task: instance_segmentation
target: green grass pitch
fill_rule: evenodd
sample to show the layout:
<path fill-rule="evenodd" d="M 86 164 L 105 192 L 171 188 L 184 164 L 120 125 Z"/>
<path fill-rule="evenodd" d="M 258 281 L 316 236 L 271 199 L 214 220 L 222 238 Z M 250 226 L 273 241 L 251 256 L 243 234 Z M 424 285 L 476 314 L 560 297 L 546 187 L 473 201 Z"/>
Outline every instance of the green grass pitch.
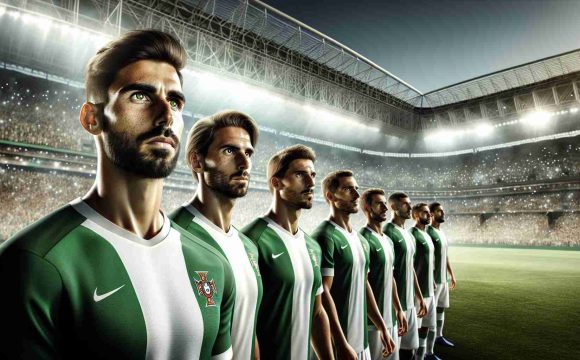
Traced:
<path fill-rule="evenodd" d="M 446 312 L 444 335 L 456 343 L 456 349 L 447 349 L 436 346 L 435 351 L 443 360 L 460 359 L 464 360 L 493 359 L 580 359 L 580 251 L 525 249 L 466 247 L 452 246 L 450 250 L 450 260 L 457 278 L 457 288 L 451 292 L 451 307 Z"/>

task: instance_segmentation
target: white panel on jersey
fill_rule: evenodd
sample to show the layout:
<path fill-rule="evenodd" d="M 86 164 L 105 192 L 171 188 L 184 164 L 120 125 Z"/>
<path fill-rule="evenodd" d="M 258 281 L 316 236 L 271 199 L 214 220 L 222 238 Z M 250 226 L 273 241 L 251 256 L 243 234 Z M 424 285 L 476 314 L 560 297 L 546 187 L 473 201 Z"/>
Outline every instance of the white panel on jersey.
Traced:
<path fill-rule="evenodd" d="M 301 229 L 294 235 L 289 232 L 268 217 L 263 217 L 268 222 L 269 227 L 273 229 L 283 242 L 288 252 L 291 262 L 295 279 L 294 283 L 293 292 L 291 322 L 291 359 L 308 359 L 309 337 L 311 321 L 310 316 L 311 294 L 314 281 L 314 274 L 303 231 Z"/>
<path fill-rule="evenodd" d="M 394 252 L 391 240 L 384 234 L 380 235 L 370 228 L 366 228 L 372 232 L 370 233 L 378 239 L 385 254 L 386 261 L 385 265 L 383 290 L 384 289 L 383 303 L 381 308 L 384 321 L 388 328 L 392 327 L 393 320 L 392 317 L 392 292 L 394 257 Z"/>
<path fill-rule="evenodd" d="M 179 232 L 171 228 L 169 219 L 163 214 L 163 228 L 154 238 L 146 240 L 114 224 L 98 213 L 87 204 L 80 199 L 70 204 L 87 219 L 82 225 L 98 234 L 111 244 L 118 254 L 131 280 L 131 284 L 135 290 L 144 318 L 147 331 L 147 342 L 146 359 L 188 359 L 199 358 L 204 334 L 203 318 L 193 291 L 184 260 Z"/>
<path fill-rule="evenodd" d="M 407 251 L 406 252 L 406 270 L 406 284 L 407 282 L 406 291 L 406 299 L 407 309 L 403 310 L 409 310 L 410 308 L 414 308 L 414 257 L 416 249 L 415 241 L 412 235 L 406 230 L 398 225 L 394 223 L 393 224 L 396 230 L 400 232 L 405 241 Z"/>
<path fill-rule="evenodd" d="M 207 231 L 216 242 L 220 246 L 232 268 L 236 286 L 234 310 L 231 334 L 232 347 L 234 355 L 234 359 L 250 359 L 252 356 L 252 346 L 253 334 L 249 334 L 248 331 L 254 329 L 254 323 L 256 315 L 256 310 L 258 294 L 258 287 L 254 270 L 249 259 L 243 243 L 239 236 L 238 232 L 232 225 L 227 233 L 213 223 L 190 204 L 184 205 L 186 209 L 194 215 L 193 221 Z"/>
<path fill-rule="evenodd" d="M 335 223 L 330 221 L 344 236 L 347 240 L 353 256 L 352 277 L 349 299 L 348 330 L 346 334 L 348 342 L 357 353 L 364 352 L 364 323 L 368 317 L 364 313 L 364 306 L 363 299 L 365 299 L 366 283 L 366 270 L 365 272 L 366 259 L 364 255 L 364 250 L 357 232 L 351 231 L 350 233 Z"/>

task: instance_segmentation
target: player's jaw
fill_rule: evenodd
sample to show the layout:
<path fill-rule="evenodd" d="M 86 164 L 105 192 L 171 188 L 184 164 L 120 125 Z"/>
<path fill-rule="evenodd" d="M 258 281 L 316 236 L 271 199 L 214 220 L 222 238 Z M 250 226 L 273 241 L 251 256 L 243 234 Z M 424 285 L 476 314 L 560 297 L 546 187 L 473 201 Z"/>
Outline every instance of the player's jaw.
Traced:
<path fill-rule="evenodd" d="M 299 209 L 311 209 L 313 205 L 313 187 L 304 189 L 302 188 L 297 191 L 287 190 L 285 196 L 287 197 L 287 201 L 295 207 Z"/>
<path fill-rule="evenodd" d="M 246 195 L 249 187 L 250 172 L 246 170 L 239 170 L 232 174 L 226 173 L 217 168 L 206 168 L 204 177 L 207 186 L 214 191 L 228 198 L 239 198 Z"/>
<path fill-rule="evenodd" d="M 159 126 L 140 135 L 135 138 L 131 138 L 130 134 L 116 131 L 108 127 L 104 137 L 104 149 L 107 156 L 116 166 L 128 172 L 147 178 L 165 178 L 175 169 L 179 154 L 179 138 L 175 135 L 171 129 L 164 126 Z"/>

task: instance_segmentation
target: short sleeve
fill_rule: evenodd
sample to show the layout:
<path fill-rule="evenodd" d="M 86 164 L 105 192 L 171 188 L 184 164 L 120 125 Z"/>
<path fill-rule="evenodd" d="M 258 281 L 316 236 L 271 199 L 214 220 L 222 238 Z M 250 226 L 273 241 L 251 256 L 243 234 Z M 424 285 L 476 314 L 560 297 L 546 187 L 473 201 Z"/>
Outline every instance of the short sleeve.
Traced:
<path fill-rule="evenodd" d="M 321 266 L 321 276 L 334 276 L 334 242 L 333 237 L 327 234 L 319 236 L 318 242 L 321 248 L 322 261 Z"/>
<path fill-rule="evenodd" d="M 0 282 L 2 286 L 2 294 L 0 298 L 0 318 L 5 329 L 0 339 L 0 357 L 25 359 L 54 358 L 60 357 L 57 345 L 57 337 L 56 316 L 59 312 L 60 302 L 62 291 L 62 281 L 59 273 L 55 266 L 38 255 L 25 251 L 7 251 L 0 256 Z"/>

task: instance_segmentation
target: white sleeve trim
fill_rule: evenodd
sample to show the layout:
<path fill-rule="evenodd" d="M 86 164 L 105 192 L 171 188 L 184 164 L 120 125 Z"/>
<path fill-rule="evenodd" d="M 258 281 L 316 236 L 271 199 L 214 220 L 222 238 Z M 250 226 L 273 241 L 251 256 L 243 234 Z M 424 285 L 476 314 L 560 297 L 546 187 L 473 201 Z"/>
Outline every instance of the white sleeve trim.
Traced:
<path fill-rule="evenodd" d="M 321 275 L 324 276 L 334 276 L 334 268 L 321 268 Z"/>
<path fill-rule="evenodd" d="M 316 294 L 317 296 L 323 293 L 324 291 L 323 286 L 321 286 L 317 289 Z"/>
<path fill-rule="evenodd" d="M 222 353 L 211 357 L 211 360 L 231 360 L 233 357 L 233 351 L 231 346 L 229 349 Z"/>

